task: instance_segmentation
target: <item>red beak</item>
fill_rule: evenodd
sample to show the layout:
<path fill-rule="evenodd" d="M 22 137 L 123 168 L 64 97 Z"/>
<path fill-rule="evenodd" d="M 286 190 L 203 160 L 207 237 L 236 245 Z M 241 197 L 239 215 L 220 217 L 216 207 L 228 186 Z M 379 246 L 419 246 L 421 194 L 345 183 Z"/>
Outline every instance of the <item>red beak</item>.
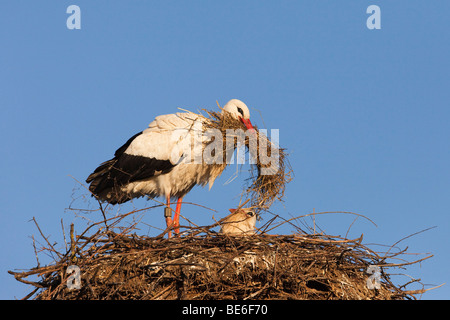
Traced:
<path fill-rule="evenodd" d="M 240 119 L 244 124 L 248 130 L 252 130 L 253 131 L 254 129 L 249 119 L 245 119 L 241 117 Z"/>

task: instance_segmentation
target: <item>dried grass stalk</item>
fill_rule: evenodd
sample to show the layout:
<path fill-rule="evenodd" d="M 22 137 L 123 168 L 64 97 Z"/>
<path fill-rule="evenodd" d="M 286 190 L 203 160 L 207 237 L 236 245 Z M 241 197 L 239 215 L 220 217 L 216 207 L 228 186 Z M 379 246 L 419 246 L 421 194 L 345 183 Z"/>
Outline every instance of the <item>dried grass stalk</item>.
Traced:
<path fill-rule="evenodd" d="M 242 194 L 243 200 L 250 199 L 250 205 L 256 212 L 267 209 L 277 200 L 282 202 L 284 197 L 286 184 L 291 181 L 293 172 L 291 167 L 287 158 L 286 150 L 276 145 L 262 132 L 255 126 L 253 132 L 249 131 L 242 122 L 228 115 L 213 111 L 204 110 L 207 115 L 205 123 L 208 129 L 218 130 L 222 133 L 223 139 L 223 159 L 224 163 L 228 160 L 226 156 L 232 154 L 233 150 L 238 146 L 238 141 L 244 142 L 245 146 L 253 161 L 249 185 Z"/>

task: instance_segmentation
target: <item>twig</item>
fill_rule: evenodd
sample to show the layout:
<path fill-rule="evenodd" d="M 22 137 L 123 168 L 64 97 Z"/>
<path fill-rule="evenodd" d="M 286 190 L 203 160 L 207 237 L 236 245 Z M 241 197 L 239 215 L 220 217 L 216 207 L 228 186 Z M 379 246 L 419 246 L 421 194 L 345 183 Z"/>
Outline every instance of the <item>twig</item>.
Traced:
<path fill-rule="evenodd" d="M 433 229 L 437 227 L 438 226 L 433 226 L 419 231 L 407 236 L 403 238 L 402 238 L 393 244 L 386 253 L 385 256 L 387 256 L 393 247 L 394 247 L 399 243 L 411 237 L 427 231 Z"/>
<path fill-rule="evenodd" d="M 47 237 L 45 237 L 36 220 L 34 216 L 31 220 L 33 220 L 36 226 L 42 237 L 47 243 L 52 250 L 52 254 L 53 253 L 57 254 L 59 258 L 62 258 L 62 256 L 53 246 L 48 240 Z"/>

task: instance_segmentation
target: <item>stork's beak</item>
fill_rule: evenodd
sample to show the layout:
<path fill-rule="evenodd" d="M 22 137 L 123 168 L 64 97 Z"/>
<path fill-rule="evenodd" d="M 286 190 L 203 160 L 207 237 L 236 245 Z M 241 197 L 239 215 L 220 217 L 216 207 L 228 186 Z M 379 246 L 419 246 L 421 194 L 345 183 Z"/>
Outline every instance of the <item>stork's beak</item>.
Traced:
<path fill-rule="evenodd" d="M 241 117 L 240 119 L 244 124 L 248 130 L 254 131 L 254 129 L 249 119 L 245 119 Z"/>

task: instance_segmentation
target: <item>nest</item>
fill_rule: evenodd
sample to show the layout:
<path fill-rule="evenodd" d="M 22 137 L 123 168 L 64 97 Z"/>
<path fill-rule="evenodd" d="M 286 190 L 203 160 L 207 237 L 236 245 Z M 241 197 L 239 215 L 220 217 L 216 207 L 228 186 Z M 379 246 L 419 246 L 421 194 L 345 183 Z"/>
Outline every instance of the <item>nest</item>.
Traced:
<path fill-rule="evenodd" d="M 257 212 L 268 209 L 276 200 L 283 201 L 286 184 L 292 180 L 292 169 L 288 161 L 287 156 L 286 149 L 282 148 L 274 143 L 261 131 L 254 125 L 254 131 L 249 131 L 241 121 L 227 114 L 203 109 L 209 117 L 204 117 L 207 129 L 219 130 L 223 137 L 223 163 L 228 163 L 229 157 L 233 152 L 239 143 L 243 143 L 247 151 L 250 155 L 249 161 L 252 165 L 250 176 L 247 180 L 249 183 L 242 195 L 242 201 L 246 202 L 250 201 L 250 206 Z M 226 141 L 230 139 L 233 141 Z"/>
<path fill-rule="evenodd" d="M 333 300 L 375 299 L 394 300 L 411 299 L 427 290 L 407 291 L 405 286 L 394 285 L 389 276 L 389 269 L 403 267 L 430 257 L 411 262 L 400 259 L 406 250 L 381 254 L 362 244 L 362 237 L 351 239 L 315 234 L 296 233 L 288 235 L 269 234 L 261 230 L 254 236 L 231 236 L 219 233 L 214 230 L 221 223 L 200 227 L 184 227 L 181 237 L 166 239 L 165 232 L 155 237 L 140 236 L 135 233 L 137 226 L 120 227 L 120 222 L 126 214 L 92 224 L 79 235 L 75 235 L 73 223 L 70 234 L 71 240 L 65 251 L 59 252 L 47 240 L 47 247 L 41 250 L 57 257 L 53 264 L 36 267 L 24 272 L 9 271 L 18 281 L 31 285 L 35 289 L 23 299 L 51 300 L 56 299 L 78 300 L 83 299 L 141 299 L 158 300 L 167 299 L 220 300 L 225 299 L 248 300 L 298 299 Z M 71 280 L 68 271 L 74 264 L 79 270 L 80 286 L 74 289 L 68 284 Z M 379 268 L 378 286 L 370 287 L 368 282 L 373 275 L 367 273 L 371 266 Z M 27 279 L 34 276 L 40 277 L 35 282 Z M 273 219 L 263 228 L 268 231 L 269 225 Z"/>

